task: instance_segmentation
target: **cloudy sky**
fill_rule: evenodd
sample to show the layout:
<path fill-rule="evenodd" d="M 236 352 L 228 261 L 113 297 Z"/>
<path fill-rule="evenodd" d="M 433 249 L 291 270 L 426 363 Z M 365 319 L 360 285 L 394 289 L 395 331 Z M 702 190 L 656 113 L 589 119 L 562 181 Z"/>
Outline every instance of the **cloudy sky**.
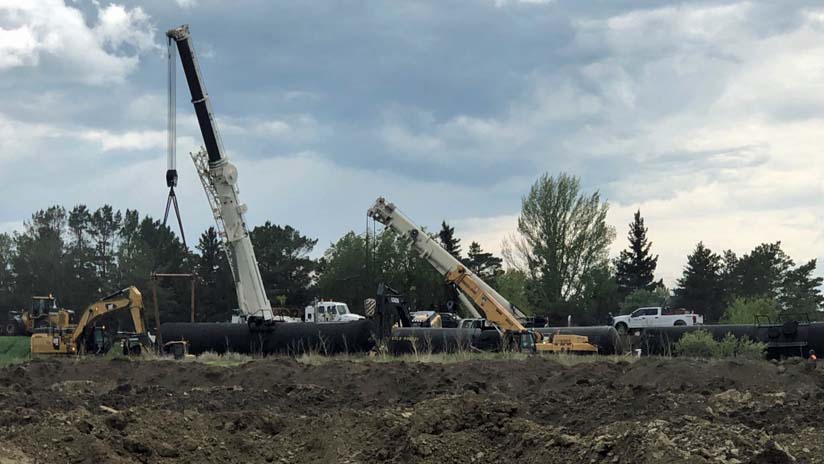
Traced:
<path fill-rule="evenodd" d="M 109 2 L 104 0 L 0 0 L 0 184 L 0 230 L 13 231 L 35 210 L 54 204 L 110 204 L 161 217 L 165 203 L 165 29 L 189 23 L 226 149 L 239 168 L 241 195 L 249 207 L 248 222 L 289 224 L 318 239 L 320 251 L 348 230 L 364 231 L 366 210 L 377 196 L 386 196 L 422 225 L 435 229 L 443 218 L 452 223 L 465 243 L 475 240 L 494 252 L 514 227 L 523 194 L 541 172 L 579 175 L 587 191 L 599 190 L 611 204 L 609 220 L 618 229 L 614 253 L 627 245 L 624 236 L 633 212 L 640 207 L 659 257 L 659 275 L 670 285 L 680 274 L 687 254 L 700 239 L 715 250 L 747 251 L 760 242 L 780 240 L 796 262 L 824 256 L 822 185 L 824 140 L 824 8 L 813 3 L 693 2 L 490 0 L 371 1 L 163 0 Z M 212 224 L 210 212 L 187 154 L 201 143 L 182 75 L 178 68 L 178 138 L 181 208 L 190 236 Z"/>

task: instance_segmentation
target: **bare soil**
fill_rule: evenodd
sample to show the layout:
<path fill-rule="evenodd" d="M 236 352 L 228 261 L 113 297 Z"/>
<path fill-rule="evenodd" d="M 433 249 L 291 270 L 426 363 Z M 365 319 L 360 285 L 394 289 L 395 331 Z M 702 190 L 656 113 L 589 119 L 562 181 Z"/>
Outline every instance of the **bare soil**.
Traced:
<path fill-rule="evenodd" d="M 600 462 L 621 463 L 760 463 L 823 462 L 824 372 L 802 362 L 775 363 L 648 358 L 636 362 L 597 360 L 567 366 L 552 358 L 533 358 L 526 360 L 480 360 L 443 364 L 409 362 L 333 361 L 311 366 L 286 358 L 259 359 L 232 368 L 190 362 L 91 359 L 77 360 L 39 360 L 0 369 L 0 463 L 23 462 L 124 463 L 128 462 L 427 463 L 517 462 L 554 463 Z"/>

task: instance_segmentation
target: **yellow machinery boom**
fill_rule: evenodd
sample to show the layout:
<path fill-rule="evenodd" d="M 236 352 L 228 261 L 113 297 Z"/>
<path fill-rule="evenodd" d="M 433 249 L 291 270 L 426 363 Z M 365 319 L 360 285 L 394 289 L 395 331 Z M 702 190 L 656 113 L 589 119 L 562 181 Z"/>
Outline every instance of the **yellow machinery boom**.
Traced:
<path fill-rule="evenodd" d="M 147 335 L 143 318 L 143 308 L 142 295 L 136 287 L 131 286 L 106 297 L 94 303 L 87 308 L 76 325 L 56 324 L 39 330 L 31 336 L 31 351 L 32 355 L 51 354 L 60 354 L 103 353 L 109 350 L 116 340 L 127 340 L 131 338 L 145 339 Z"/>
<path fill-rule="evenodd" d="M 396 208 L 394 204 L 388 202 L 383 198 L 378 198 L 368 211 L 368 215 L 400 235 L 408 238 L 421 257 L 427 261 L 452 284 L 459 290 L 458 297 L 464 307 L 471 312 L 480 312 L 485 319 L 494 323 L 504 332 L 505 342 L 510 349 L 523 351 L 535 349 L 540 352 L 560 352 L 597 353 L 597 348 L 588 342 L 588 337 L 556 334 L 546 338 L 539 333 L 527 330 L 515 316 L 517 310 L 513 305 L 476 275 L 467 269 L 452 255 Z"/>
<path fill-rule="evenodd" d="M 447 282 L 453 284 L 477 306 L 484 315 L 487 320 L 493 322 L 506 333 L 515 334 L 531 334 L 534 341 L 536 352 L 551 352 L 558 353 L 562 352 L 579 353 L 597 353 L 597 348 L 588 342 L 587 337 L 572 335 L 555 334 L 550 338 L 545 338 L 538 332 L 529 332 L 512 313 L 508 311 L 497 300 L 487 293 L 483 286 L 478 283 L 479 278 L 469 273 L 462 265 L 458 265 L 447 273 L 446 278 Z M 525 342 L 520 340 L 520 349 L 527 348 Z"/>

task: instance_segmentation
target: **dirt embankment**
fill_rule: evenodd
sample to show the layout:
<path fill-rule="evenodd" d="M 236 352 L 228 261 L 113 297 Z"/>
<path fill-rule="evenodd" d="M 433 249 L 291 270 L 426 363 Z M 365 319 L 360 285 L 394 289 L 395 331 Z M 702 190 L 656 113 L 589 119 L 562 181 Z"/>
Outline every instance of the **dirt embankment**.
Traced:
<path fill-rule="evenodd" d="M 633 363 L 604 361 L 586 362 L 569 367 L 544 357 L 521 361 L 474 361 L 451 364 L 332 362 L 310 367 L 290 359 L 263 359 L 235 367 L 217 367 L 188 362 L 108 360 L 40 361 L 0 369 L 0 462 L 225 462 L 456 463 L 517 461 L 542 463 L 599 462 L 624 463 L 763 463 L 824 462 L 822 407 L 824 396 L 824 371 L 811 371 L 803 364 L 782 364 L 645 359 Z"/>

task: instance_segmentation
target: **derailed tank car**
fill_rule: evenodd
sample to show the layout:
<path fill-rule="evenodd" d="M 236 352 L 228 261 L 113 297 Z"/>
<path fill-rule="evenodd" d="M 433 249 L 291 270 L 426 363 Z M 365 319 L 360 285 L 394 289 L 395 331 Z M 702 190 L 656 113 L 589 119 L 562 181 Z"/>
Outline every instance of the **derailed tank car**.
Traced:
<path fill-rule="evenodd" d="M 230 352 L 246 354 L 281 354 L 296 355 L 306 353 L 333 354 L 367 352 L 375 346 L 373 334 L 374 326 L 370 320 L 340 323 L 280 323 L 265 327 L 251 327 L 246 324 L 222 323 L 164 323 L 161 327 L 161 333 L 165 342 L 184 340 L 189 343 L 189 353 L 196 354 L 207 352 L 223 353 Z"/>
<path fill-rule="evenodd" d="M 401 328 L 393 328 L 390 335 L 384 339 L 386 349 L 393 354 L 430 353 L 448 353 L 464 351 L 497 351 L 501 349 L 502 341 L 500 333 L 495 330 L 484 330 L 477 328 L 435 328 L 403 327 Z"/>
<path fill-rule="evenodd" d="M 722 340 L 728 333 L 736 337 L 764 343 L 767 348 L 766 356 L 770 358 L 793 357 L 807 357 L 811 349 L 817 352 L 824 352 L 824 323 L 818 322 L 811 323 L 792 320 L 780 323 L 741 325 L 705 325 L 701 326 L 652 328 L 644 330 L 637 345 L 644 354 L 659 355 L 669 355 L 674 354 L 674 346 L 685 333 L 701 330 L 709 332 L 715 340 Z"/>

